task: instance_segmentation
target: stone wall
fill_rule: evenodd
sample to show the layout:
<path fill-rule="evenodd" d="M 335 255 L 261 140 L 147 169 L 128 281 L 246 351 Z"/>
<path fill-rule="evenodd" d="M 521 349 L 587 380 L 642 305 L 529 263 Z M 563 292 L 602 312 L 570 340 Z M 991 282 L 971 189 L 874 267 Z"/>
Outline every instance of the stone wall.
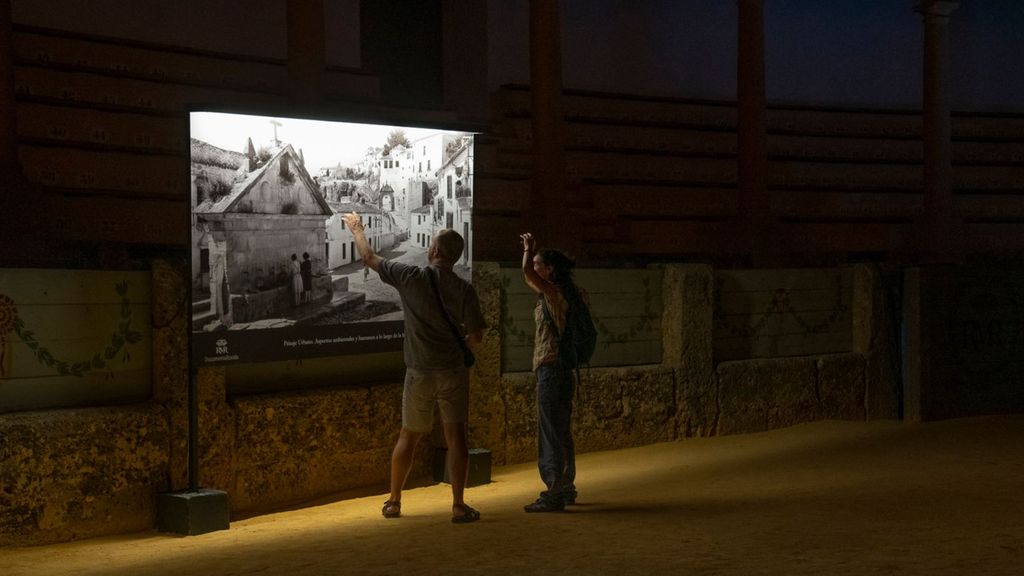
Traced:
<path fill-rule="evenodd" d="M 1007 266 L 999 270 L 946 266 L 932 266 L 905 270 L 903 316 L 907 343 L 902 357 L 905 418 L 912 421 L 995 414 L 1019 413 L 1024 411 L 1024 268 Z"/>
<path fill-rule="evenodd" d="M 238 398 L 232 404 L 236 433 L 233 454 L 233 482 L 226 486 L 234 510 L 252 510 L 271 504 L 288 503 L 306 500 L 348 488 L 377 485 L 384 491 L 390 464 L 390 457 L 401 419 L 401 390 L 396 384 L 365 389 L 343 390 L 325 390 Z M 425 476 L 427 449 L 421 451 L 416 476 Z"/>
<path fill-rule="evenodd" d="M 865 416 L 864 359 L 862 355 L 853 353 L 814 357 L 802 357 L 726 362 L 719 365 L 716 371 L 719 395 L 719 407 L 718 434 L 750 433 L 785 427 L 817 419 L 863 420 Z"/>
<path fill-rule="evenodd" d="M 699 436 L 756 432 L 824 418 L 860 420 L 895 417 L 895 412 L 867 409 L 869 396 L 879 406 L 896 405 L 892 372 L 878 368 L 895 338 L 874 303 L 881 288 L 878 272 L 869 267 L 854 266 L 851 276 L 854 283 L 848 331 L 856 324 L 859 338 L 852 352 L 781 358 L 764 358 L 715 363 L 713 347 L 715 271 L 704 265 L 669 265 L 654 267 L 661 272 L 661 337 L 663 349 L 662 362 L 638 366 L 585 368 L 573 417 L 578 451 L 606 450 Z M 501 372 L 502 341 L 508 329 L 519 330 L 500 321 L 502 282 L 501 270 L 493 264 L 476 263 L 474 283 L 488 312 L 488 325 L 502 327 L 487 334 L 473 378 L 474 410 L 472 437 L 474 445 L 490 448 L 494 462 L 507 465 L 536 458 L 534 378 L 530 372 Z M 876 366 L 873 389 L 869 394 L 867 368 Z"/>
<path fill-rule="evenodd" d="M 692 437 L 753 432 L 824 418 L 892 417 L 867 410 L 871 381 L 885 380 L 885 372 L 873 369 L 888 337 L 874 307 L 860 300 L 874 298 L 879 290 L 877 273 L 857 267 L 853 300 L 854 352 L 841 354 L 714 363 L 712 342 L 715 270 L 704 265 L 666 265 L 636 272 L 661 279 L 661 361 L 654 364 L 584 368 L 574 418 L 577 447 L 580 452 L 615 449 Z M 186 333 L 184 268 L 157 261 L 153 268 L 153 400 L 132 406 L 0 414 L 0 545 L 34 544 L 152 528 L 154 518 L 153 497 L 156 493 L 187 488 Z M 233 514 L 253 514 L 359 487 L 386 492 L 391 449 L 400 427 L 401 381 L 254 394 L 230 394 L 226 367 L 199 370 L 200 486 L 226 490 Z M 493 465 L 528 462 L 536 458 L 534 380 L 531 372 L 503 372 L 502 272 L 496 264 L 477 262 L 473 277 L 489 327 L 472 375 L 470 446 L 491 449 Z M 413 478 L 428 479 L 434 447 L 444 444 L 438 425 L 418 451 Z M 891 382 L 880 382 L 876 390 L 894 389 Z M 884 398 L 877 405 L 895 405 L 895 400 Z"/>
<path fill-rule="evenodd" d="M 0 545 L 33 544 L 150 529 L 154 524 L 153 495 L 166 488 L 169 459 L 170 431 L 166 412 L 159 405 L 147 404 L 138 406 L 59 410 L 3 415 L 0 419 Z"/>

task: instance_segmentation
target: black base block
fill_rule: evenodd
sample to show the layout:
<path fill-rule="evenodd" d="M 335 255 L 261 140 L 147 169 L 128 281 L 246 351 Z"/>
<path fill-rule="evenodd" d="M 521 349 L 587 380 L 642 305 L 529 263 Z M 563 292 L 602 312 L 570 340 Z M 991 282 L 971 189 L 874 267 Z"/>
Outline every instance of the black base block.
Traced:
<path fill-rule="evenodd" d="M 469 449 L 469 460 L 467 485 L 468 487 L 490 483 L 491 479 L 491 452 L 486 449 L 479 448 L 477 449 Z M 447 448 L 438 448 L 435 452 L 433 466 L 433 478 L 435 482 L 441 482 L 450 483 L 450 475 L 446 462 Z"/>
<path fill-rule="evenodd" d="M 162 532 L 168 532 L 186 535 L 197 535 L 219 530 L 229 529 L 229 507 L 227 493 L 217 490 L 201 488 L 191 491 L 158 494 L 156 502 L 157 529 Z"/>

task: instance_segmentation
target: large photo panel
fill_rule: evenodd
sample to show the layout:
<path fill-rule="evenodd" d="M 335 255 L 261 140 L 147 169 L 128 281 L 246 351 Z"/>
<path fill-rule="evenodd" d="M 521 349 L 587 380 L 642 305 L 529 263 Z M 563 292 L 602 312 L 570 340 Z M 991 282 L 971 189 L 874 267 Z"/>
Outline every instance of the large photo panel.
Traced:
<path fill-rule="evenodd" d="M 190 113 L 192 365 L 261 361 L 399 350 L 403 341 L 403 313 L 398 293 L 363 264 L 342 216 L 353 211 L 361 216 L 369 243 L 382 257 L 425 266 L 430 239 L 442 228 L 456 229 L 466 240 L 466 251 L 454 270 L 462 277 L 471 280 L 472 249 L 473 133 L 431 128 L 199 111 Z"/>

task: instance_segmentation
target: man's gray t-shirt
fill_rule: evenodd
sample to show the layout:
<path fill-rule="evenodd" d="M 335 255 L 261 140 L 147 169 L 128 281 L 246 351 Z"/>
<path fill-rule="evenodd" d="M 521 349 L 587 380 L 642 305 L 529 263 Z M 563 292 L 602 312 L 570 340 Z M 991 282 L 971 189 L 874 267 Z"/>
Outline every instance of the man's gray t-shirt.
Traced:
<path fill-rule="evenodd" d="M 380 264 L 379 273 L 382 280 L 398 290 L 403 305 L 405 334 L 404 347 L 404 359 L 407 367 L 422 370 L 434 370 L 454 368 L 463 364 L 463 352 L 444 317 L 428 275 L 435 274 L 445 306 L 463 335 L 484 329 L 486 325 L 481 312 L 478 297 L 473 286 L 449 270 L 434 266 L 422 267 L 385 259 Z"/>

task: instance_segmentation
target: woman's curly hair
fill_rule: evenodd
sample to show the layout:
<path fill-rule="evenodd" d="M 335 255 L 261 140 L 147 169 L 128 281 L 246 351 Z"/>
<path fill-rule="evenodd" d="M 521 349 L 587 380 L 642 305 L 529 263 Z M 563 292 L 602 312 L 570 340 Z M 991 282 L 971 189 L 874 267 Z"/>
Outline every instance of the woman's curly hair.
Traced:
<path fill-rule="evenodd" d="M 564 252 L 556 249 L 547 248 L 539 251 L 539 254 L 544 264 L 552 267 L 550 281 L 558 286 L 570 294 L 576 292 L 576 287 L 574 282 L 573 271 L 576 265 L 576 261 Z"/>

